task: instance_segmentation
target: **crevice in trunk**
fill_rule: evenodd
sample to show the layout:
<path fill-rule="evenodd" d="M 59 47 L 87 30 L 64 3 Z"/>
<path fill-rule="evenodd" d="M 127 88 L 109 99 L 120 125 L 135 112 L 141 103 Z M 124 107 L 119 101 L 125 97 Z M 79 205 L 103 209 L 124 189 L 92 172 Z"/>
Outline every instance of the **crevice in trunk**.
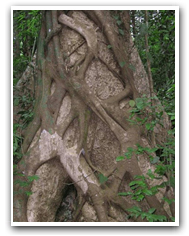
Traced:
<path fill-rule="evenodd" d="M 77 203 L 77 192 L 76 188 L 75 188 L 73 183 L 69 182 L 68 182 L 67 186 L 63 190 L 61 203 L 56 213 L 55 218 L 55 222 L 70 222 L 74 220 L 74 213 L 76 210 L 78 206 Z"/>

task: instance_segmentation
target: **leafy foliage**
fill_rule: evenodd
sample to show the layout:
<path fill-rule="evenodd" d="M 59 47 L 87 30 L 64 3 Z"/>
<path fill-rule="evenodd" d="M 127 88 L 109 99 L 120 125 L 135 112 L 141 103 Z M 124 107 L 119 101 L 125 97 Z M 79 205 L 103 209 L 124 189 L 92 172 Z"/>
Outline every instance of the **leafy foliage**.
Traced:
<path fill-rule="evenodd" d="M 18 11 L 13 11 L 13 77 L 17 79 L 18 79 L 26 68 L 28 64 L 31 60 L 35 52 L 38 34 L 41 22 L 41 11 L 37 10 L 33 10 L 29 11 L 25 10 L 22 10 Z"/>
<path fill-rule="evenodd" d="M 164 187 L 164 185 L 160 185 L 150 188 L 148 186 L 146 182 L 146 178 L 143 176 L 135 176 L 133 181 L 130 182 L 129 185 L 132 191 L 125 192 L 121 192 L 117 194 L 120 196 L 126 196 L 130 195 L 132 200 L 136 200 L 138 202 L 142 201 L 145 197 L 146 196 L 150 196 L 154 195 L 158 192 L 158 188 L 160 188 Z M 154 176 L 153 176 L 154 178 L 156 177 Z"/>
<path fill-rule="evenodd" d="M 100 173 L 98 177 L 99 177 L 99 180 L 100 184 L 106 183 L 105 182 L 109 179 L 101 173 Z"/>
<path fill-rule="evenodd" d="M 154 87 L 157 92 L 157 96 L 162 102 L 164 106 L 166 112 L 174 112 L 175 107 L 174 103 L 175 95 L 175 11 L 169 10 L 156 10 L 150 11 L 148 16 L 149 22 L 147 29 L 144 20 L 144 11 L 136 11 L 135 16 L 135 29 L 131 28 L 132 32 L 135 32 L 134 38 L 135 44 L 137 47 L 143 63 L 146 68 L 147 61 L 145 47 L 145 42 L 144 35 L 148 32 L 148 37 L 149 49 L 150 51 L 148 56 L 151 62 L 151 69 Z"/>
<path fill-rule="evenodd" d="M 20 151 L 20 146 L 22 139 L 22 137 L 18 135 L 17 129 L 19 128 L 19 124 L 14 124 L 13 127 L 13 156 L 19 158 L 23 157 L 22 156 L 22 153 Z"/>
<path fill-rule="evenodd" d="M 162 222 L 167 221 L 167 218 L 163 215 L 158 215 L 154 214 L 156 210 L 155 208 L 151 208 L 147 211 L 149 212 L 143 212 L 142 209 L 136 206 L 133 207 L 127 210 L 131 213 L 130 214 L 129 217 L 133 217 L 136 218 L 141 217 L 142 219 L 146 219 L 145 218 L 150 222 Z"/>
<path fill-rule="evenodd" d="M 33 118 L 33 109 L 34 101 L 35 101 L 33 97 L 31 97 L 30 93 L 26 93 L 26 95 L 20 95 L 14 96 L 13 103 L 14 106 L 19 106 L 19 112 L 16 114 L 20 115 L 20 122 L 21 120 L 20 128 L 25 129 L 26 127 L 30 122 Z"/>
<path fill-rule="evenodd" d="M 136 148 L 130 147 L 127 148 L 127 152 L 122 156 L 117 157 L 115 161 L 121 161 L 125 159 L 137 158 L 141 155 L 148 155 L 151 164 L 155 165 L 155 171 L 153 172 L 149 169 L 146 176 L 135 176 L 133 180 L 129 184 L 131 191 L 123 192 L 118 193 L 119 196 L 130 196 L 132 200 L 140 202 L 147 196 L 152 196 L 158 193 L 159 189 L 167 187 L 175 189 L 175 166 L 174 137 L 173 135 L 174 131 L 169 131 L 167 141 L 162 145 L 158 145 L 155 147 L 144 147 L 137 143 L 136 144 Z M 156 97 L 150 98 L 144 96 L 135 100 L 130 100 L 129 106 L 131 107 L 130 112 L 131 114 L 128 120 L 131 123 L 136 125 L 143 126 L 148 133 L 153 131 L 156 124 L 162 125 L 162 120 L 163 111 L 161 107 L 158 103 L 154 103 L 150 102 L 154 99 L 158 99 Z M 156 209 L 152 208 L 147 212 L 143 212 L 140 208 L 135 206 L 127 211 L 131 212 L 130 217 L 134 217 L 136 218 L 141 217 L 142 219 L 146 218 L 149 222 L 160 221 L 167 221 L 167 218 L 165 216 L 159 215 L 154 214 Z M 157 179 L 161 179 L 162 181 L 161 185 L 156 185 L 150 188 L 147 183 L 148 178 L 149 180 Z M 162 200 L 170 204 L 175 201 L 173 199 L 169 199 L 165 197 Z M 168 180 L 164 182 L 163 176 L 166 176 Z M 174 113 L 170 113 L 174 117 Z M 171 219 L 174 221 L 174 218 Z M 156 104 L 158 105 L 151 105 Z M 153 117 L 153 119 L 150 118 Z"/>
<path fill-rule="evenodd" d="M 19 116 L 19 120 L 13 124 L 13 159 L 14 163 L 13 168 L 13 175 L 18 178 L 14 181 L 14 185 L 18 185 L 21 187 L 19 192 L 14 192 L 14 194 L 18 194 L 23 193 L 29 196 L 33 193 L 26 190 L 29 185 L 35 180 L 39 178 L 38 176 L 26 176 L 18 171 L 17 166 L 18 161 L 22 158 L 22 151 L 21 147 L 23 138 L 22 137 L 22 132 L 27 126 L 33 118 L 33 112 L 34 98 L 31 94 L 26 85 L 22 94 L 17 91 L 16 86 L 22 74 L 25 70 L 34 55 L 36 48 L 36 43 L 41 20 L 41 11 L 23 11 L 14 11 L 13 14 L 13 86 L 14 92 L 13 103 L 14 107 L 19 107 L 19 112 L 16 114 Z M 26 84 L 29 81 L 25 81 Z"/>
<path fill-rule="evenodd" d="M 124 26 L 119 13 L 122 11 L 112 11 L 113 18 L 114 18 L 118 27 L 119 34 L 122 36 L 126 35 L 125 34 L 124 30 Z"/>
<path fill-rule="evenodd" d="M 33 111 L 34 99 L 26 85 L 24 88 L 23 95 L 16 91 L 16 86 L 22 74 L 25 70 L 32 58 L 35 52 L 38 33 L 41 22 L 41 11 L 36 10 L 29 11 L 21 10 L 19 11 L 13 11 L 13 86 L 14 92 L 13 103 L 14 107 L 19 107 L 19 111 L 17 114 L 19 117 L 18 123 L 14 123 L 13 128 L 13 151 L 14 161 L 18 162 L 18 159 L 22 157 L 21 147 L 22 139 L 22 130 L 26 128 L 26 127 L 33 118 Z M 25 83 L 29 83 L 27 80 Z"/>
<path fill-rule="evenodd" d="M 15 163 L 13 166 L 13 172 L 14 176 L 20 177 L 21 178 L 16 178 L 14 181 L 14 185 L 18 185 L 22 188 L 19 189 L 19 191 L 15 191 L 14 194 L 15 196 L 15 194 L 19 194 L 23 193 L 27 195 L 28 196 L 29 196 L 33 193 L 31 191 L 27 191 L 27 187 L 31 185 L 31 184 L 35 179 L 36 181 L 40 178 L 36 175 L 30 176 L 25 176 L 25 174 L 24 173 L 20 173 L 18 169 L 17 170 L 17 166 Z"/>
<path fill-rule="evenodd" d="M 157 97 L 156 96 L 149 98 L 144 95 L 140 98 L 136 98 L 134 102 L 134 100 L 130 100 L 129 104 L 132 109 L 130 111 L 131 115 L 129 117 L 128 121 L 132 123 L 132 124 L 141 125 L 145 125 L 145 128 L 149 133 L 153 131 L 155 126 L 158 124 L 162 126 L 163 124 L 162 122 L 163 110 L 162 106 L 155 101 L 157 101 Z M 152 105 L 152 100 L 154 101 L 154 105 Z"/>

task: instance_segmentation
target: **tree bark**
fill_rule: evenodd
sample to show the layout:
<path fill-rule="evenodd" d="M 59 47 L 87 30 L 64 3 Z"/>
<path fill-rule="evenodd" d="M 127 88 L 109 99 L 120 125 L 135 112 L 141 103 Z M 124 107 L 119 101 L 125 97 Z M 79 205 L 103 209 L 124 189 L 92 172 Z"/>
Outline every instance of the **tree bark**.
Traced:
<path fill-rule="evenodd" d="M 38 43 L 37 69 L 38 73 L 36 93 L 35 116 L 26 131 L 22 148 L 24 156 L 17 167 L 26 176 L 38 175 L 40 180 L 34 180 L 31 189 L 32 193 L 29 197 L 25 196 L 23 202 L 18 201 L 21 196 L 15 195 L 15 203 L 19 202 L 24 218 L 15 213 L 14 221 L 27 221 L 31 222 L 50 221 L 74 221 L 77 217 L 77 221 L 130 221 L 128 209 L 137 204 L 144 210 L 151 208 L 156 208 L 156 214 L 164 215 L 169 218 L 170 210 L 162 206 L 161 199 L 165 190 L 153 196 L 147 196 L 142 202 L 137 202 L 128 197 L 118 196 L 118 192 L 129 190 L 129 181 L 133 180 L 135 175 L 146 175 L 148 169 L 154 170 L 147 154 L 133 155 L 131 159 L 116 162 L 116 157 L 124 155 L 129 147 L 136 148 L 136 144 L 150 147 L 150 143 L 145 135 L 142 127 L 133 125 L 128 121 L 131 108 L 129 101 L 150 93 L 149 81 L 136 49 L 132 42 L 127 21 L 126 39 L 121 35 L 114 19 L 109 11 L 70 11 L 67 15 L 60 11 L 44 11 L 42 25 Z M 164 127 L 157 128 L 156 137 L 161 140 L 161 134 L 167 130 L 167 120 L 164 118 Z M 149 186 L 162 182 L 162 180 L 147 182 Z M 72 194 L 68 193 L 69 186 L 72 186 Z M 131 63 L 137 69 L 133 71 L 130 67 Z M 128 19 L 127 11 L 122 17 Z M 144 221 L 137 217 L 136 221 Z M 57 216 L 62 212 L 61 219 Z M 81 212 L 80 217 L 77 211 Z"/>

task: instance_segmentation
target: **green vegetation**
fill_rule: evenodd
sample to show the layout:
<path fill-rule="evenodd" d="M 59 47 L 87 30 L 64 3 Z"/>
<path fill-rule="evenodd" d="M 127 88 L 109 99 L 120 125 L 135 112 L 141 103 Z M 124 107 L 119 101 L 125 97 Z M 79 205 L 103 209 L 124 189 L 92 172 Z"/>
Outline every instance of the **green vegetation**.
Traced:
<path fill-rule="evenodd" d="M 170 113 L 174 113 L 175 105 L 174 98 L 175 100 L 175 11 L 162 10 L 160 11 L 148 11 L 149 15 L 149 23 L 147 29 L 144 18 L 144 11 L 134 11 L 134 29 L 132 26 L 131 29 L 135 34 L 133 36 L 144 66 L 147 67 L 146 62 L 147 62 L 144 38 L 144 34 L 148 33 L 149 52 L 148 56 L 151 62 L 151 69 L 154 87 L 155 90 L 158 97 L 161 101 L 164 106 L 165 111 Z M 173 116 L 172 119 L 173 122 Z"/>
<path fill-rule="evenodd" d="M 33 11 L 26 11 L 22 10 L 18 11 L 14 11 L 13 14 L 13 89 L 14 93 L 13 102 L 13 106 L 19 108 L 17 114 L 19 118 L 13 125 L 13 175 L 16 177 L 21 177 L 21 179 L 15 179 L 14 184 L 23 187 L 22 191 L 28 196 L 33 194 L 25 189 L 31 184 L 33 180 L 37 180 L 39 176 L 28 176 L 26 179 L 24 173 L 20 173 L 17 168 L 17 164 L 22 157 L 22 145 L 23 137 L 22 133 L 31 121 L 33 118 L 33 108 L 35 100 L 33 94 L 32 95 L 26 85 L 22 95 L 17 92 L 16 86 L 19 80 L 24 72 L 31 61 L 36 51 L 36 46 L 38 34 L 40 28 L 41 20 L 41 12 L 32 10 Z M 22 192 L 14 192 L 14 194 L 19 194 Z M 29 83 L 29 81 L 25 81 L 25 83 Z"/>
<path fill-rule="evenodd" d="M 130 216 L 128 217 L 141 217 L 142 220 L 146 218 L 148 220 L 146 221 L 153 222 L 158 222 L 158 221 L 160 222 L 167 221 L 166 217 L 162 215 L 158 215 L 154 214 L 156 210 L 155 208 L 151 208 L 147 211 L 149 212 L 143 212 L 140 207 L 135 206 L 130 209 L 127 210 L 130 212 Z"/>
<path fill-rule="evenodd" d="M 14 85 L 15 85 L 31 60 L 36 50 L 37 39 L 39 30 L 40 29 L 41 19 L 41 11 L 35 10 L 28 11 L 26 10 L 20 10 L 18 11 L 14 11 L 13 14 L 13 71 Z"/>
<path fill-rule="evenodd" d="M 118 156 L 115 161 L 121 161 L 125 159 L 137 158 L 141 155 L 147 155 L 152 165 L 155 165 L 155 169 L 154 173 L 151 169 L 148 170 L 147 175 L 135 176 L 133 182 L 132 180 L 129 184 L 131 191 L 118 193 L 119 196 L 130 196 L 132 200 L 136 200 L 138 202 L 142 201 L 146 196 L 151 196 L 157 194 L 160 188 L 164 188 L 168 189 L 171 188 L 175 189 L 175 149 L 174 132 L 174 128 L 168 132 L 168 136 L 166 142 L 161 145 L 159 144 L 152 148 L 148 147 L 144 147 L 137 143 L 136 144 L 136 148 L 128 147 L 126 152 L 124 156 Z M 162 107 L 158 104 L 152 106 L 150 101 L 158 99 L 156 97 L 150 98 L 143 96 L 142 98 L 138 98 L 134 101 L 130 99 L 130 105 L 132 108 L 130 111 L 131 114 L 128 120 L 131 124 L 142 126 L 146 130 L 147 136 L 151 135 L 154 129 L 157 124 L 163 125 L 161 120 L 163 113 Z M 168 221 L 168 219 L 164 216 L 154 214 L 155 208 L 151 209 L 147 212 L 144 212 L 138 207 L 135 206 L 127 211 L 131 212 L 130 217 L 134 217 L 136 218 L 140 216 L 142 219 L 146 218 L 149 222 L 160 221 Z M 147 184 L 148 180 L 152 180 L 155 179 L 161 179 L 162 181 L 161 185 L 156 185 L 150 188 Z M 164 197 L 161 199 L 171 205 L 175 200 Z M 165 175 L 167 179 L 165 182 L 163 178 Z M 148 117 L 152 117 L 155 119 L 152 120 Z M 170 114 L 174 117 L 174 113 Z M 173 217 L 171 220 L 174 221 Z"/>

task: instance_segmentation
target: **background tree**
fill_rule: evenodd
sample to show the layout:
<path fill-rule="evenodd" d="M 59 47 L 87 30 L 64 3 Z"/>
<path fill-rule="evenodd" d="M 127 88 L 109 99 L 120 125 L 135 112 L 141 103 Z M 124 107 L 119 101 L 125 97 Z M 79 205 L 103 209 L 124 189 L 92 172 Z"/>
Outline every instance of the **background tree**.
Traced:
<path fill-rule="evenodd" d="M 132 25 L 133 34 L 137 33 L 138 21 L 144 13 L 132 11 L 132 18 L 129 11 L 30 11 L 24 13 L 24 20 L 31 14 L 42 18 L 41 28 L 38 38 L 36 63 L 32 74 L 29 66 L 16 86 L 14 104 L 18 111 L 23 108 L 23 112 L 15 111 L 14 147 L 14 221 L 160 221 L 174 221 L 174 156 L 172 136 L 172 132 L 168 132 L 170 125 L 168 118 L 156 95 L 151 96 L 149 81 L 140 58 L 130 34 L 130 25 Z M 27 102 L 33 105 L 33 100 L 28 102 L 28 95 L 35 99 L 35 105 L 28 118 L 28 114 L 23 107 Z M 24 47 L 20 43 L 20 47 L 15 56 L 22 56 L 21 50 L 25 53 Z M 27 42 L 33 41 L 33 35 L 26 34 Z M 144 21 L 143 31 L 146 36 L 148 29 Z M 149 18 L 149 22 L 156 19 L 153 13 Z M 32 48 L 32 57 L 34 54 L 34 48 L 33 43 L 29 44 Z M 14 17 L 19 20 L 20 14 L 16 12 Z M 138 35 L 134 35 L 138 47 L 137 40 Z M 149 31 L 149 48 L 151 44 Z M 27 91 L 22 90 L 26 87 Z M 15 40 L 15 49 L 17 44 Z"/>

